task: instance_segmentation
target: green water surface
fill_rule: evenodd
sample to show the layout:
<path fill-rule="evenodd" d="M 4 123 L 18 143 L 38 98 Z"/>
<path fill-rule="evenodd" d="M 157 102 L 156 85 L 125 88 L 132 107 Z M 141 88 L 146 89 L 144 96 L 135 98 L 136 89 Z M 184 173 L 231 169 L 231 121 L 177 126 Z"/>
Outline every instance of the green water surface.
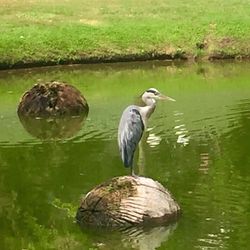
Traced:
<path fill-rule="evenodd" d="M 87 65 L 11 71 L 0 71 L 0 249 L 119 249 L 250 249 L 250 69 L 250 63 L 176 64 L 165 62 L 147 62 L 149 63 Z M 81 230 L 75 222 L 74 217 L 80 198 L 96 185 L 115 176 L 127 175 L 129 171 L 122 166 L 117 145 L 117 128 L 122 111 L 126 106 L 135 102 L 136 98 L 148 87 L 155 87 L 165 94 L 175 98 L 177 102 L 159 102 L 148 124 L 149 130 L 142 142 L 143 149 L 139 156 L 143 166 L 140 172 L 144 175 L 159 181 L 168 188 L 181 206 L 183 213 L 178 222 L 166 227 L 157 227 L 144 231 L 138 228 L 123 232 L 115 230 Z M 59 80 L 68 82 L 77 87 L 85 95 L 90 107 L 90 112 L 85 122 L 75 120 L 63 127 L 62 131 L 56 135 L 44 134 L 36 124 L 28 127 L 19 121 L 16 110 L 21 95 L 35 83 L 49 80 Z"/>

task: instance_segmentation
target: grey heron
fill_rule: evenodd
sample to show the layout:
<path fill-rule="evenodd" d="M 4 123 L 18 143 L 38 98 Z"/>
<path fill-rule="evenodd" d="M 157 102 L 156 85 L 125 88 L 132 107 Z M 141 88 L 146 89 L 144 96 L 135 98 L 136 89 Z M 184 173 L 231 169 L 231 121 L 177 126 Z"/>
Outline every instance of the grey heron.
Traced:
<path fill-rule="evenodd" d="M 135 105 L 130 105 L 124 110 L 120 120 L 118 131 L 118 141 L 119 149 L 122 160 L 125 167 L 131 167 L 131 175 L 134 175 L 133 166 L 133 159 L 136 148 L 142 137 L 143 133 L 147 126 L 147 122 L 149 118 L 154 111 L 156 106 L 156 100 L 165 100 L 176 101 L 171 98 L 160 93 L 156 88 L 150 88 L 144 92 L 141 97 L 142 101 L 146 104 L 143 107 Z"/>

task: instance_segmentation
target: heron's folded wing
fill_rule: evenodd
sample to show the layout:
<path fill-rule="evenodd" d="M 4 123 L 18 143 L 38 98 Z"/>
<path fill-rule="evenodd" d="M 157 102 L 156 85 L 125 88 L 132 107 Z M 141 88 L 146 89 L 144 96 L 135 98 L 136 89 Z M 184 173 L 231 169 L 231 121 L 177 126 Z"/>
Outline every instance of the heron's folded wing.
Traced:
<path fill-rule="evenodd" d="M 142 136 L 144 129 L 144 125 L 139 110 L 132 106 L 133 107 L 128 107 L 124 112 L 121 119 L 119 127 L 119 149 L 120 147 L 121 156 L 125 166 L 132 166 L 133 160 L 133 156 L 136 149 L 136 147 L 140 140 Z"/>

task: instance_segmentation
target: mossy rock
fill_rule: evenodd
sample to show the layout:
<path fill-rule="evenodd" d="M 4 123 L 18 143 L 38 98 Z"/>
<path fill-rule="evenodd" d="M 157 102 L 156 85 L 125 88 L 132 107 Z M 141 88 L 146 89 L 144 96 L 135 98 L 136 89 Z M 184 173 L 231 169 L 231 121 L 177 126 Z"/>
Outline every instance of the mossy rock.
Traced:
<path fill-rule="evenodd" d="M 168 223 L 177 219 L 180 213 L 180 208 L 176 201 L 172 197 L 169 191 L 163 187 L 160 183 L 149 178 L 128 176 L 124 176 L 120 177 L 116 177 L 96 187 L 87 194 L 82 200 L 77 212 L 76 218 L 79 224 L 83 226 L 98 226 L 113 227 L 137 225 L 144 225 L 148 224 L 159 225 Z"/>
<path fill-rule="evenodd" d="M 73 86 L 63 82 L 51 81 L 53 82 L 41 83 L 35 84 L 32 88 L 23 95 L 19 104 L 18 109 L 18 115 L 21 116 L 37 117 L 66 116 L 78 116 L 84 113 L 88 113 L 89 107 L 86 100 L 83 95 L 81 95 L 80 91 Z"/>

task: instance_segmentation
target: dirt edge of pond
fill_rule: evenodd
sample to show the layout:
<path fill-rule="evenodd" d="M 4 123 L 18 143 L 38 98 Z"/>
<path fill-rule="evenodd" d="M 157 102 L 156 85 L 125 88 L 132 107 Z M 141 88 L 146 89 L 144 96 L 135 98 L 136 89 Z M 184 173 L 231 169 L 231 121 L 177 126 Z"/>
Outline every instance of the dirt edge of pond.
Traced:
<path fill-rule="evenodd" d="M 213 53 L 209 55 L 199 56 L 187 53 L 183 51 L 178 51 L 175 53 L 151 52 L 140 54 L 109 55 L 95 56 L 83 56 L 77 59 L 73 59 L 47 60 L 39 60 L 35 61 L 27 60 L 21 60 L 15 63 L 3 62 L 0 61 L 0 70 L 28 68 L 50 66 L 62 65 L 81 64 L 87 64 L 110 63 L 126 62 L 147 61 L 158 60 L 181 61 L 206 61 L 229 60 L 235 60 L 239 61 L 246 60 L 250 60 L 250 55 L 246 54 L 240 55 L 242 54 L 227 54 L 223 52 L 219 52 Z"/>

